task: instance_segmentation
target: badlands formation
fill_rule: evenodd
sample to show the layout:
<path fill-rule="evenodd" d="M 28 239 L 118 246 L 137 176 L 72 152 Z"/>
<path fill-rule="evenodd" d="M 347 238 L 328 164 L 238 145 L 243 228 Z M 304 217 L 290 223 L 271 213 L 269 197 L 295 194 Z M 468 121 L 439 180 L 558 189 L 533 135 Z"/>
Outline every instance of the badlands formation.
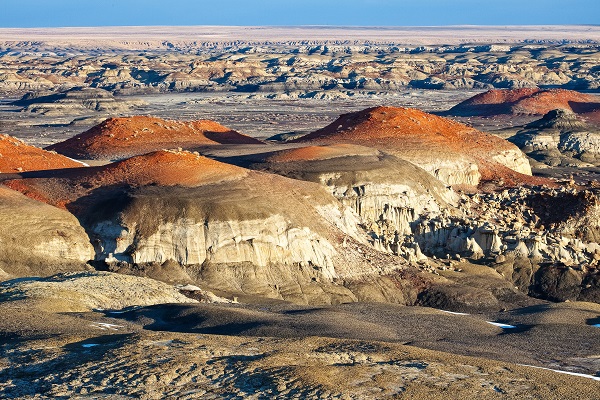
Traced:
<path fill-rule="evenodd" d="M 74 42 L 2 42 L 0 89 L 7 97 L 0 110 L 0 212 L 0 398 L 399 398 L 597 398 L 600 391 L 600 195 L 596 169 L 600 161 L 599 97 L 569 89 L 596 89 L 598 77 L 596 42 L 547 41 L 401 46 L 380 42 L 251 42 L 172 42 L 174 51 L 149 38 L 142 52 L 139 42 L 96 42 L 80 39 Z M 221 94 L 208 103 L 188 98 L 174 107 L 196 106 L 196 111 L 177 119 L 146 115 L 159 100 L 148 92 L 241 91 L 243 101 L 267 105 L 252 115 L 246 108 L 232 107 L 225 113 L 272 133 L 268 109 L 290 101 L 343 111 L 267 140 L 202 116 L 231 99 Z M 437 89 L 477 88 L 487 90 L 426 112 L 397 103 L 402 98 L 380 93 L 402 87 Z M 351 97 L 396 99 L 391 106 L 339 106 Z M 14 138 L 45 139 L 45 150 Z"/>
<path fill-rule="evenodd" d="M 206 31 L 182 28 L 136 35 L 123 28 L 120 41 L 106 39 L 118 33 L 79 29 L 38 31 L 0 30 L 0 92 L 13 95 L 46 90 L 60 91 L 76 87 L 100 88 L 119 94 L 136 94 L 178 91 L 238 91 L 297 96 L 319 96 L 321 91 L 347 96 L 349 91 L 393 91 L 410 88 L 458 90 L 469 89 L 556 87 L 580 90 L 597 90 L 600 84 L 597 43 L 600 33 L 596 27 L 570 27 L 561 32 L 559 27 L 527 27 L 520 31 L 512 26 L 509 32 L 490 32 L 477 27 L 431 28 L 414 28 L 409 41 L 406 33 L 390 28 L 383 30 L 352 28 L 337 31 L 323 27 L 286 29 L 240 27 L 238 32 L 220 32 L 218 26 Z M 470 37 L 466 43 L 456 39 Z"/>

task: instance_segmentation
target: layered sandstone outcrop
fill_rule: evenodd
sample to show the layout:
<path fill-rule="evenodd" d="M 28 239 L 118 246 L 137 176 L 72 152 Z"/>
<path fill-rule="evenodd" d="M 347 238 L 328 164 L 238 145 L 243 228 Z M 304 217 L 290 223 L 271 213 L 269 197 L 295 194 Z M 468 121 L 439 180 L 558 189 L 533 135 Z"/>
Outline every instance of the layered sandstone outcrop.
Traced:
<path fill-rule="evenodd" d="M 92 111 L 103 113 L 124 113 L 141 107 L 148 104 L 143 101 L 135 99 L 116 98 L 110 91 L 102 89 L 86 87 L 79 87 L 58 92 L 29 92 L 20 99 L 11 104 L 21 106 L 23 111 L 40 114 L 46 116 L 58 117 L 67 114 L 75 114 Z"/>
<path fill-rule="evenodd" d="M 461 257 L 476 259 L 484 258 L 506 278 L 526 293 L 554 300 L 580 300 L 596 302 L 600 300 L 600 254 L 599 197 L 596 189 L 538 188 L 533 189 L 527 188 L 516 188 L 484 194 L 463 195 L 458 208 L 464 213 L 459 217 L 423 217 L 414 223 L 414 239 L 425 254 L 448 259 L 449 265 L 459 269 Z"/>
<path fill-rule="evenodd" d="M 85 159 L 120 159 L 159 150 L 173 148 L 192 149 L 200 147 L 221 144 L 261 144 L 261 141 L 239 133 L 210 120 L 204 120 L 181 122 L 146 116 L 131 116 L 133 117 L 110 118 L 89 130 L 62 142 L 52 145 L 46 148 L 74 158 Z"/>
<path fill-rule="evenodd" d="M 160 151 L 100 167 L 44 178 L 34 178 L 8 181 L 8 185 L 32 197 L 69 210 L 82 221 L 95 247 L 96 259 L 118 268 L 120 264 L 159 264 L 173 261 L 185 267 L 189 277 L 225 291 L 290 299 L 297 302 L 326 302 L 353 301 L 357 298 L 348 289 L 332 284 L 335 279 L 351 279 L 392 270 L 402 267 L 401 259 L 384 264 L 365 262 L 363 255 L 371 251 L 367 239 L 360 231 L 356 215 L 348 208 L 343 206 L 320 185 L 249 170 L 211 160 L 190 152 Z"/>
<path fill-rule="evenodd" d="M 557 109 L 549 112 L 540 119 L 521 127 L 516 128 L 516 133 L 507 139 L 521 148 L 524 152 L 549 165 L 583 165 L 587 164 L 600 165 L 600 129 L 590 124 L 573 112 L 563 109 Z"/>
<path fill-rule="evenodd" d="M 414 223 L 424 214 L 452 214 L 457 198 L 455 193 L 426 171 L 409 162 L 375 149 L 356 145 L 341 144 L 336 145 L 310 146 L 251 156 L 251 168 L 264 170 L 294 178 L 320 183 L 328 189 L 343 204 L 353 209 L 361 218 L 361 222 L 370 234 L 373 245 L 379 250 L 403 255 L 411 261 L 425 258 L 417 245 L 404 243 L 405 237 L 412 235 Z"/>
<path fill-rule="evenodd" d="M 526 157 L 516 146 L 500 138 L 484 133 L 460 123 L 414 109 L 391 107 L 377 107 L 343 115 L 331 124 L 321 129 L 293 141 L 295 142 L 317 144 L 358 144 L 378 149 L 409 161 L 424 169 L 442 181 L 450 185 L 461 184 L 476 186 L 483 180 L 526 181 L 531 181 L 531 169 Z"/>
<path fill-rule="evenodd" d="M 222 40 L 209 33 L 210 40 L 170 40 L 142 41 L 98 40 L 67 44 L 46 41 L 47 37 L 34 41 L 18 40 L 0 43 L 0 92 L 13 94 L 48 89 L 58 92 L 67 87 L 88 87 L 105 89 L 119 94 L 195 91 L 237 91 L 265 93 L 331 91 L 333 95 L 341 89 L 377 92 L 390 92 L 411 88 L 454 90 L 500 88 L 510 89 L 556 87 L 567 89 L 596 90 L 600 85 L 596 43 L 514 43 L 510 45 L 496 43 L 431 45 L 423 46 L 390 41 L 385 30 L 368 39 L 350 40 L 298 40 L 286 41 L 276 34 L 272 40 Z M 420 38 L 410 38 L 411 42 L 424 40 Z M 584 37 L 590 38 L 587 26 Z M 439 40 L 448 44 L 449 37 Z M 463 37 L 462 31 L 454 36 Z"/>

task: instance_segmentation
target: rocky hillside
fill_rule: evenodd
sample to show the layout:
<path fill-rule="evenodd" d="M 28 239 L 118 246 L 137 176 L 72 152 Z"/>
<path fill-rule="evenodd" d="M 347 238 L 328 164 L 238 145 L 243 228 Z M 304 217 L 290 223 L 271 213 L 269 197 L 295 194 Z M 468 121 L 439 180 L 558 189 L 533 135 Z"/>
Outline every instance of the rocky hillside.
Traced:
<path fill-rule="evenodd" d="M 595 95 L 580 93 L 572 90 L 527 88 L 529 89 L 515 89 L 491 90 L 477 95 L 460 103 L 449 110 L 447 114 L 462 116 L 489 116 L 505 114 L 543 115 L 554 109 L 564 109 L 578 113 L 588 113 L 600 108 L 600 97 Z"/>
<path fill-rule="evenodd" d="M 76 218 L 68 212 L 31 199 L 18 192 L 0 185 L 0 280 L 15 277 L 48 275 L 61 271 L 66 271 L 82 269 L 86 263 L 94 258 L 94 250 L 85 231 Z"/>
<path fill-rule="evenodd" d="M 163 149 L 178 148 L 189 149 L 220 144 L 261 144 L 261 141 L 239 133 L 210 120 L 203 120 L 183 122 L 167 120 L 146 116 L 131 116 L 133 117 L 110 118 L 89 130 L 64 141 L 50 146 L 47 149 L 75 158 L 84 159 L 119 159 Z"/>
<path fill-rule="evenodd" d="M 310 146 L 250 156 L 250 167 L 295 178 L 322 184 L 343 204 L 353 209 L 361 218 L 362 225 L 367 229 L 375 247 L 381 251 L 399 254 L 410 260 L 416 261 L 424 258 L 417 244 L 404 243 L 405 235 L 412 235 L 412 226 L 423 214 L 438 215 L 447 213 L 452 214 L 458 198 L 456 194 L 426 171 L 409 162 L 374 149 L 356 145 L 339 144 L 335 145 Z"/>
<path fill-rule="evenodd" d="M 526 125 L 501 132 L 503 136 L 516 145 L 533 158 L 551 166 L 566 166 L 587 167 L 600 165 L 600 128 L 587 122 L 581 117 L 571 111 L 563 109 L 557 109 L 549 112 L 540 119 Z"/>
<path fill-rule="evenodd" d="M 0 173 L 17 173 L 31 171 L 71 168 L 79 168 L 84 166 L 84 164 L 66 157 L 55 152 L 43 150 L 34 146 L 29 145 L 20 140 L 8 135 L 0 135 Z"/>
<path fill-rule="evenodd" d="M 300 143 L 331 144 L 357 144 L 378 149 L 414 163 L 449 185 L 463 184 L 476 186 L 482 181 L 503 180 L 503 183 L 516 182 L 533 182 L 530 166 L 525 156 L 517 147 L 495 136 L 484 133 L 460 123 L 414 109 L 391 107 L 377 107 L 343 115 L 328 126 L 293 141 Z"/>
<path fill-rule="evenodd" d="M 20 99 L 11 104 L 22 107 L 22 111 L 40 114 L 46 116 L 62 116 L 66 114 L 88 112 L 94 111 L 106 114 L 111 113 L 125 113 L 143 106 L 147 104 L 142 100 L 118 98 L 108 91 L 103 89 L 84 87 L 78 87 L 58 92 L 29 92 Z"/>
<path fill-rule="evenodd" d="M 211 160 L 189 152 L 160 151 L 100 167 L 43 178 L 33 178 L 8 181 L 7 185 L 32 197 L 69 210 L 75 214 L 87 231 L 96 250 L 96 260 L 107 263 L 118 270 L 122 266 L 160 264 L 171 262 L 186 268 L 182 276 L 228 292 L 284 298 L 298 302 L 335 302 L 356 300 L 349 290 L 330 284 L 337 279 L 349 279 L 403 267 L 402 259 L 385 263 L 366 263 L 363 254 L 370 252 L 367 238 L 359 230 L 355 214 L 343 206 L 320 185 L 252 171 Z"/>

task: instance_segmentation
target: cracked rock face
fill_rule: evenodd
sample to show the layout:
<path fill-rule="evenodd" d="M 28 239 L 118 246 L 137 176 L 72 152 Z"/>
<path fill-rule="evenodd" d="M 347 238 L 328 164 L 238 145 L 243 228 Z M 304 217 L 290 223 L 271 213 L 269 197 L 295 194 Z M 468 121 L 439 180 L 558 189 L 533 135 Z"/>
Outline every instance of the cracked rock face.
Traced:
<path fill-rule="evenodd" d="M 495 268 L 522 290 L 536 296 L 561 301 L 568 300 L 599 301 L 600 291 L 598 281 L 600 254 L 598 216 L 598 195 L 595 190 L 541 189 L 520 188 L 482 195 L 463 196 L 459 208 L 465 213 L 459 218 L 422 218 L 416 222 L 413 237 L 425 254 L 458 259 L 462 256 L 472 259 L 487 258 Z"/>
<path fill-rule="evenodd" d="M 419 168 L 405 161 L 365 147 L 345 145 L 311 146 L 252 156 L 252 167 L 292 177 L 321 183 L 341 202 L 354 210 L 361 218 L 361 225 L 369 232 L 371 244 L 380 251 L 403 256 L 407 261 L 427 267 L 432 261 L 426 256 L 459 260 L 462 256 L 474 260 L 485 258 L 491 263 L 518 265 L 530 259 L 528 270 L 518 266 L 516 271 L 504 271 L 506 280 L 515 281 L 522 291 L 557 298 L 559 292 L 576 300 L 581 293 L 582 298 L 593 299 L 595 266 L 600 253 L 597 241 L 597 196 L 589 191 L 577 192 L 564 189 L 523 188 L 508 189 L 498 193 L 457 195 Z M 580 279 L 570 290 L 575 297 L 561 289 L 550 288 L 551 284 L 562 286 L 563 274 L 557 274 L 558 278 L 543 278 L 550 270 L 547 265 L 588 266 L 575 273 Z M 460 263 L 450 261 L 452 270 L 460 269 Z M 581 291 L 591 284 L 587 294 Z M 555 210 L 563 208 L 560 216 Z"/>
<path fill-rule="evenodd" d="M 380 251 L 406 255 L 410 259 L 417 259 L 423 257 L 417 247 L 403 246 L 403 237 L 412 233 L 412 225 L 424 212 L 437 215 L 451 211 L 458 198 L 455 193 L 425 171 L 409 162 L 373 149 L 354 145 L 332 145 L 328 146 L 312 146 L 252 156 L 255 162 L 250 167 L 295 178 L 319 183 L 328 189 L 333 196 L 360 216 L 362 225 L 370 235 L 370 242 Z"/>

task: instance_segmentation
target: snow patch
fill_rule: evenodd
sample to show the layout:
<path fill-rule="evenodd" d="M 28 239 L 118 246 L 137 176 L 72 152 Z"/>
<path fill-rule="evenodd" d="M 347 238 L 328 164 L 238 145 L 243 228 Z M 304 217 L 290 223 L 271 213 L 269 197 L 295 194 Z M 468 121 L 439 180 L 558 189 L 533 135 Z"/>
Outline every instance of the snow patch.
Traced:
<path fill-rule="evenodd" d="M 91 324 L 90 326 L 103 330 L 113 330 L 118 331 L 119 329 L 117 328 L 121 328 L 124 326 L 107 323 L 96 322 L 96 323 Z"/>
<path fill-rule="evenodd" d="M 568 371 L 552 369 L 549 368 L 530 365 L 522 364 L 517 364 L 522 366 L 540 369 L 547 370 L 559 373 L 576 376 L 582 377 L 595 380 L 596 381 L 600 381 L 600 376 L 596 376 L 587 374 L 579 373 Z"/>
<path fill-rule="evenodd" d="M 488 323 L 495 326 L 505 329 L 512 329 L 517 328 L 516 326 L 502 323 L 491 321 L 485 321 Z"/>
<path fill-rule="evenodd" d="M 459 312 L 455 312 L 451 311 L 438 309 L 438 311 L 441 311 L 449 314 L 458 315 L 469 315 L 471 314 Z"/>

